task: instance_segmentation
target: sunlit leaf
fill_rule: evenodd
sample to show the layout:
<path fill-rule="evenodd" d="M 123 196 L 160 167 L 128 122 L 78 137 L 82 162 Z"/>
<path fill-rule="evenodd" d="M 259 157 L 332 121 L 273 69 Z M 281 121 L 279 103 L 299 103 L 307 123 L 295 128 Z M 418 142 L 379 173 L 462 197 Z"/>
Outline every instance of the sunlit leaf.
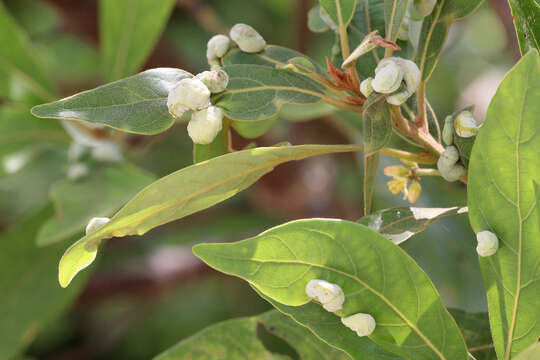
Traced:
<path fill-rule="evenodd" d="M 404 21 L 411 0 L 384 0 L 384 8 L 386 27 L 386 39 L 392 41 L 396 41 L 398 36 L 399 30 Z"/>
<path fill-rule="evenodd" d="M 489 323 L 489 318 L 487 312 L 475 313 L 468 313 L 460 309 L 454 309 L 450 308 L 449 311 L 456 321 L 465 339 L 469 352 L 473 355 L 476 360 L 492 360 L 496 359 L 496 356 L 492 342 Z"/>
<path fill-rule="evenodd" d="M 499 359 L 510 359 L 537 341 L 540 334 L 540 269 L 538 260 L 540 256 L 540 230 L 538 224 L 538 198 L 532 183 L 540 181 L 540 162 L 537 157 L 540 146 L 540 131 L 538 119 L 540 108 L 540 58 L 537 50 L 531 50 L 505 77 L 491 101 L 485 121 L 476 138 L 471 157 L 469 168 L 468 200 L 470 221 L 475 232 L 487 230 L 496 234 L 500 243 L 498 251 L 492 256 L 479 259 L 488 299 L 491 328 L 496 351 Z"/>
<path fill-rule="evenodd" d="M 540 51 L 540 2 L 533 0 L 509 0 L 515 26 L 520 47 L 522 54 L 526 54 L 529 49 L 536 49 Z"/>
<path fill-rule="evenodd" d="M 41 118 L 46 118 L 70 120 L 80 120 L 98 124 L 103 124 L 122 131 L 146 135 L 160 133 L 172 126 L 174 120 L 168 111 L 166 103 L 169 91 L 176 83 L 182 79 L 192 77 L 192 75 L 182 70 L 170 68 L 158 68 L 145 71 L 139 74 L 98 87 L 51 103 L 35 106 L 32 110 L 32 114 Z"/>
<path fill-rule="evenodd" d="M 312 279 L 323 279 L 339 285 L 345 293 L 345 302 L 342 309 L 334 314 L 335 326 L 339 326 L 339 316 L 348 316 L 359 312 L 372 314 L 378 325 L 368 339 L 402 357 L 418 359 L 464 359 L 466 355 L 465 343 L 454 320 L 447 311 L 429 278 L 405 252 L 381 235 L 359 224 L 341 220 L 310 219 L 295 221 L 270 229 L 255 237 L 235 243 L 215 244 L 198 244 L 193 249 L 194 253 L 211 266 L 222 272 L 243 278 L 265 295 L 282 304 L 290 306 L 305 306 L 310 300 L 305 291 L 306 283 Z M 350 354 L 351 349 L 362 346 L 363 340 L 355 336 L 349 341 L 341 338 L 340 345 L 332 344 Z M 314 318 L 319 315 L 312 312 L 310 317 Z"/>
<path fill-rule="evenodd" d="M 59 282 L 65 288 L 77 273 L 91 263 L 95 258 L 99 243 L 102 239 L 132 235 L 141 235 L 155 227 L 186 216 L 209 207 L 227 199 L 250 186 L 265 174 L 271 171 L 279 164 L 312 156 L 332 153 L 361 151 L 361 146 L 348 145 L 303 145 L 297 146 L 258 148 L 230 153 L 180 170 L 158 180 L 141 191 L 118 212 L 114 216 L 108 224 L 96 232 L 84 237 L 67 249 L 60 262 L 59 269 Z"/>
<path fill-rule="evenodd" d="M 390 113 L 389 105 L 386 101 L 384 95 L 377 95 L 373 94 L 365 103 L 363 109 L 363 138 L 366 154 L 377 152 L 386 145 L 390 141 L 392 134 L 391 114 Z"/>
<path fill-rule="evenodd" d="M 308 28 L 313 32 L 319 33 L 320 32 L 324 32 L 330 30 L 330 29 L 329 25 L 324 22 L 320 15 L 320 4 L 318 4 L 309 10 L 308 15 Z"/>
<path fill-rule="evenodd" d="M 400 244 L 408 239 L 412 236 L 423 231 L 435 221 L 446 216 L 453 216 L 467 212 L 467 207 L 439 208 L 426 208 L 404 207 L 397 207 L 399 208 L 384 209 L 367 216 L 362 217 L 358 222 L 382 234 L 396 244 Z"/>

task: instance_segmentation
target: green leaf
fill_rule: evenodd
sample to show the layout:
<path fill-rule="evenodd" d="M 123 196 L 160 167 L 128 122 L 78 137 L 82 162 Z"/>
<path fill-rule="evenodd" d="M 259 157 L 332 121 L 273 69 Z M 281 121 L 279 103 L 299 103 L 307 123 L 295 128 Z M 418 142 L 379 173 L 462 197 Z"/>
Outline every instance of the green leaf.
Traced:
<path fill-rule="evenodd" d="M 528 348 L 519 354 L 515 359 L 518 360 L 537 360 L 540 356 L 540 342 L 538 342 Z"/>
<path fill-rule="evenodd" d="M 116 167 L 106 167 L 99 169 L 92 169 L 92 173 L 86 178 L 76 182 L 65 179 L 59 181 L 52 185 L 50 192 L 51 200 L 55 204 L 56 216 L 44 223 L 39 232 L 37 239 L 38 246 L 44 246 L 61 241 L 79 234 L 85 227 L 91 218 L 109 216 L 144 187 L 155 180 L 154 176 L 143 170 L 131 165 L 125 165 Z"/>
<path fill-rule="evenodd" d="M 67 250 L 60 261 L 59 270 L 59 282 L 65 288 L 77 273 L 91 263 L 95 258 L 99 243 L 102 239 L 132 235 L 141 235 L 155 227 L 203 210 L 227 199 L 250 186 L 265 174 L 273 170 L 275 166 L 288 161 L 297 160 L 316 155 L 345 152 L 361 151 L 361 147 L 352 145 L 302 145 L 296 146 L 259 148 L 240 151 L 224 155 L 180 170 L 158 180 L 141 191 L 113 216 L 110 222 L 98 231 L 82 238 Z"/>
<path fill-rule="evenodd" d="M 232 126 L 238 134 L 247 139 L 252 139 L 257 138 L 263 135 L 273 127 L 278 119 L 278 115 L 264 120 L 252 122 L 240 121 L 233 121 Z M 289 106 L 294 106 L 293 104 Z"/>
<path fill-rule="evenodd" d="M 60 289 L 54 279 L 57 268 L 57 259 L 64 249 L 61 245 L 40 249 L 35 246 L 35 237 L 42 222 L 52 215 L 52 205 L 27 217 L 4 232 L 0 236 L 0 270 L 2 274 L 0 278 L 0 313 L 2 314 L 0 322 L 0 359 L 12 358 L 31 342 L 44 327 L 55 319 L 75 298 L 81 290 L 85 282 L 85 276 L 78 279 L 69 290 Z"/>
<path fill-rule="evenodd" d="M 313 32 L 319 33 L 328 31 L 330 29 L 329 25 L 324 22 L 320 15 L 320 8 L 321 10 L 320 4 L 318 4 L 309 10 L 308 15 L 308 28 Z"/>
<path fill-rule="evenodd" d="M 437 208 L 397 207 L 395 208 L 381 210 L 367 216 L 361 218 L 357 222 L 364 225 L 381 234 L 396 244 L 400 244 L 410 238 L 410 237 L 423 231 L 435 221 L 443 217 L 459 215 L 467 212 L 467 207 Z"/>
<path fill-rule="evenodd" d="M 251 359 L 255 360 L 286 359 L 291 359 L 282 355 L 278 358 L 274 357 L 272 353 L 268 352 L 260 341 L 257 336 L 257 327 L 258 323 L 256 317 L 250 318 L 241 318 L 225 321 L 209 327 L 201 331 L 193 336 L 182 341 L 170 349 L 155 357 L 154 360 L 179 360 L 183 359 L 212 360 L 219 359 L 226 360 Z"/>
<path fill-rule="evenodd" d="M 424 18 L 420 34 L 419 45 L 417 51 L 417 63 L 422 74 L 423 81 L 427 81 L 431 75 L 438 61 L 446 38 L 451 25 L 455 21 L 464 18 L 476 10 L 484 0 L 439 0 L 430 15 Z"/>
<path fill-rule="evenodd" d="M 318 64 L 312 59 L 301 53 L 291 49 L 274 45 L 269 45 L 265 47 L 264 51 L 256 53 L 247 53 L 235 48 L 230 51 L 224 56 L 223 60 L 224 66 L 235 65 L 261 65 L 268 66 L 273 68 L 278 67 L 282 67 L 288 64 L 293 63 L 298 64 L 298 59 L 302 59 L 307 62 L 308 66 L 297 66 L 302 70 L 309 72 L 314 70 L 319 74 L 324 74 L 324 72 Z"/>
<path fill-rule="evenodd" d="M 374 153 L 378 151 L 388 144 L 392 136 L 392 131 L 391 116 L 389 106 L 390 106 L 386 101 L 384 95 L 374 94 L 368 98 L 363 107 L 363 136 L 365 151 L 366 154 Z"/>
<path fill-rule="evenodd" d="M 418 359 L 466 359 L 465 343 L 453 319 L 447 311 L 429 278 L 406 253 L 381 235 L 359 224 L 341 220 L 310 219 L 291 222 L 268 230 L 253 238 L 235 243 L 219 244 L 200 244 L 192 248 L 195 254 L 211 266 L 222 272 L 243 278 L 265 295 L 280 303 L 290 306 L 302 306 L 311 301 L 304 289 L 310 279 L 323 279 L 338 284 L 344 291 L 346 300 L 343 309 L 335 313 L 335 322 L 339 321 L 338 316 L 348 316 L 360 312 L 369 313 L 376 319 L 377 327 L 369 339 L 378 345 L 403 357 Z M 346 342 L 339 348 L 347 352 L 352 348 L 360 345 L 362 341 Z"/>
<path fill-rule="evenodd" d="M 158 68 L 145 71 L 136 75 L 101 86 L 51 103 L 35 106 L 32 110 L 32 114 L 38 117 L 68 120 L 80 120 L 98 124 L 102 124 L 125 132 L 148 135 L 155 134 L 165 131 L 175 122 L 170 114 L 166 104 L 169 90 L 181 79 L 193 77 L 192 75 L 182 70 L 170 68 Z"/>
<path fill-rule="evenodd" d="M 44 143 L 67 145 L 70 139 L 59 123 L 47 121 L 33 117 L 30 113 L 30 109 L 25 106 L 8 105 L 0 106 L 0 157 L 7 154 L 20 150 L 28 146 Z"/>
<path fill-rule="evenodd" d="M 284 339 L 289 345 L 295 349 L 302 360 L 318 360 L 322 359 L 341 360 L 350 360 L 351 358 L 345 353 L 330 346 L 316 337 L 306 328 L 285 315 L 275 310 L 272 310 L 258 316 L 258 321 L 263 324 L 270 333 Z"/>
<path fill-rule="evenodd" d="M 152 50 L 166 24 L 175 3 L 175 0 L 100 0 L 100 29 L 101 51 L 103 70 L 107 81 L 114 81 L 133 74 L 138 71 Z"/>
<path fill-rule="evenodd" d="M 492 256 L 479 259 L 488 299 L 491 327 L 498 359 L 510 359 L 538 340 L 540 333 L 540 308 L 539 304 L 540 282 L 539 262 L 540 256 L 540 230 L 538 224 L 538 198 L 532 182 L 540 180 L 540 162 L 537 157 L 540 146 L 540 133 L 538 118 L 540 110 L 540 58 L 537 50 L 532 50 L 518 62 L 501 83 L 489 106 L 486 118 L 476 138 L 469 167 L 468 201 L 470 222 L 475 232 L 489 230 L 497 235 L 500 245 L 497 253 Z"/>
<path fill-rule="evenodd" d="M 265 295 L 251 284 L 252 287 L 260 296 L 271 304 L 282 313 L 290 317 L 295 321 L 308 329 L 319 338 L 329 345 L 341 350 L 353 359 L 397 360 L 402 358 L 387 351 L 373 342 L 367 337 L 359 337 L 342 324 L 340 318 L 328 312 L 314 302 L 310 302 L 301 306 L 288 306 L 278 302 Z"/>
<path fill-rule="evenodd" d="M 352 19 L 357 5 L 357 0 L 318 0 L 321 6 L 328 14 L 333 22 L 338 25 L 342 23 L 342 26 L 347 27 Z"/>
<path fill-rule="evenodd" d="M 0 72 L 4 72 L 14 77 L 22 83 L 28 89 L 42 100 L 47 101 L 55 98 L 55 90 L 51 80 L 38 61 L 39 57 L 32 51 L 31 46 L 27 38 L 26 34 L 22 31 L 8 12 L 4 4 L 0 2 L 0 42 L 2 45 L 0 48 Z"/>
<path fill-rule="evenodd" d="M 521 51 L 522 54 L 526 54 L 530 48 L 540 50 L 540 24 L 537 19 L 540 19 L 540 4 L 534 0 L 509 0 L 518 39 Z"/>
<path fill-rule="evenodd" d="M 318 103 L 325 97 L 324 87 L 317 82 L 301 74 L 286 70 L 277 69 L 266 66 L 247 65 L 230 65 L 223 68 L 229 75 L 230 82 L 226 91 L 212 97 L 212 103 L 224 109 L 226 116 L 232 120 L 241 121 L 255 121 L 267 119 L 276 115 L 283 104 L 311 104 Z"/>
<path fill-rule="evenodd" d="M 396 41 L 400 28 L 403 23 L 406 14 L 411 0 L 384 0 L 384 10 L 386 26 L 386 39 L 392 41 Z"/>
<path fill-rule="evenodd" d="M 489 360 L 496 359 L 496 355 L 494 349 L 490 333 L 489 318 L 487 312 L 477 313 L 468 313 L 460 309 L 454 309 L 450 308 L 449 311 L 456 321 L 465 339 L 469 352 L 473 355 L 476 360 Z"/>
<path fill-rule="evenodd" d="M 211 144 L 193 144 L 193 162 L 198 163 L 229 153 L 229 131 L 228 127 L 221 130 Z"/>
<path fill-rule="evenodd" d="M 379 153 L 374 153 L 369 155 L 364 155 L 363 170 L 363 191 L 364 215 L 367 215 L 371 213 L 373 205 L 373 197 L 375 189 L 376 177 L 379 161 Z"/>

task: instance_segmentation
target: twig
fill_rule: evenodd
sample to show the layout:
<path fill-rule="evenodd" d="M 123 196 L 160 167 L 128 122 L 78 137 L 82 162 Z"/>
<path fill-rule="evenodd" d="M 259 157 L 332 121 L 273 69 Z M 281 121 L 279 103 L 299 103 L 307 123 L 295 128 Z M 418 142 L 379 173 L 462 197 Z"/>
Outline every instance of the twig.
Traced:
<path fill-rule="evenodd" d="M 227 34 L 229 31 L 227 27 L 223 24 L 215 12 L 211 7 L 206 4 L 201 3 L 197 1 L 191 0 L 177 0 L 177 5 L 186 9 L 194 18 L 204 30 L 210 33 L 216 33 Z"/>

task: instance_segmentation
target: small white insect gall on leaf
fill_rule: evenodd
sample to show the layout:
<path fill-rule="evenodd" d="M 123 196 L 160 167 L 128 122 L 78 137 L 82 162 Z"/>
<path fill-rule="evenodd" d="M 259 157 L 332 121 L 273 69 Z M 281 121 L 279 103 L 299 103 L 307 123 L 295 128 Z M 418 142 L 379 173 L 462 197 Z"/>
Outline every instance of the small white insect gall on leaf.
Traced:
<path fill-rule="evenodd" d="M 191 79 L 183 79 L 176 84 L 176 85 L 169 93 L 167 101 L 167 104 L 170 114 L 177 118 L 181 117 L 186 110 L 200 110 L 210 106 L 210 97 L 211 93 L 207 86 L 200 80 L 193 78 Z"/>
<path fill-rule="evenodd" d="M 358 336 L 362 337 L 364 336 L 368 336 L 372 334 L 376 327 L 376 323 L 374 318 L 370 314 L 359 313 L 346 317 L 341 318 L 341 322 L 347 327 L 352 330 L 356 332 Z"/>
<path fill-rule="evenodd" d="M 214 36 L 208 41 L 207 46 L 207 51 L 206 55 L 208 60 L 214 60 L 222 57 L 226 54 L 230 47 L 230 40 L 227 36 L 219 34 Z"/>
<path fill-rule="evenodd" d="M 437 2 L 437 0 L 414 0 L 414 6 L 418 13 L 423 17 L 430 15 L 434 8 Z"/>
<path fill-rule="evenodd" d="M 237 44 L 242 51 L 250 53 L 254 53 L 262 51 L 266 45 L 266 42 L 262 36 L 252 27 L 248 25 L 244 24 L 237 24 L 230 30 L 230 36 L 233 41 Z"/>
<path fill-rule="evenodd" d="M 105 217 L 95 217 L 91 219 L 86 227 L 85 231 L 86 235 L 88 235 L 95 232 L 107 224 L 110 220 L 109 218 Z"/>
<path fill-rule="evenodd" d="M 208 88 L 212 93 L 220 93 L 226 89 L 229 81 L 229 76 L 225 71 L 221 70 L 214 70 L 212 71 L 205 71 L 195 76 L 195 78 L 203 82 Z"/>
<path fill-rule="evenodd" d="M 317 301 L 322 305 L 324 309 L 330 312 L 334 312 L 342 309 L 345 298 L 343 291 L 339 285 L 335 284 L 319 279 L 315 279 L 308 282 L 306 286 L 306 294 L 311 298 Z"/>
<path fill-rule="evenodd" d="M 367 99 L 373 92 L 372 82 L 373 78 L 370 77 L 368 78 L 363 80 L 360 85 L 360 91 Z"/>
<path fill-rule="evenodd" d="M 476 121 L 473 115 L 470 111 L 462 111 L 456 118 L 454 122 L 454 127 L 456 132 L 458 136 L 465 138 L 469 138 L 475 136 L 478 132 L 478 126 Z"/>
<path fill-rule="evenodd" d="M 213 106 L 209 106 L 208 108 L 194 112 L 190 121 L 187 127 L 188 133 L 193 142 L 197 144 L 210 144 L 215 138 L 222 128 L 223 112 L 221 108 Z"/>
<path fill-rule="evenodd" d="M 476 249 L 478 255 L 482 257 L 486 257 L 494 255 L 497 251 L 499 247 L 499 241 L 497 236 L 493 233 L 489 231 L 481 231 L 476 234 L 477 239 L 478 243 Z"/>
<path fill-rule="evenodd" d="M 376 92 L 385 94 L 389 94 L 397 90 L 401 84 L 403 80 L 403 73 L 402 69 L 397 62 L 391 59 L 392 58 L 388 58 L 380 61 L 375 71 L 375 77 L 371 83 L 373 88 Z"/>

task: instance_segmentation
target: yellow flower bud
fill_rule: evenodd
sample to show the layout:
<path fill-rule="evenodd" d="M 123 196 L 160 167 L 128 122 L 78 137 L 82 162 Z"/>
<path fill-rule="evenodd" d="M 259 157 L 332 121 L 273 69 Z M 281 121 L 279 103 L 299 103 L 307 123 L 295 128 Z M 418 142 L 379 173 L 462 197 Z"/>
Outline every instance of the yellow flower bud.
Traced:
<path fill-rule="evenodd" d="M 387 181 L 387 185 L 391 193 L 395 195 L 401 192 L 405 192 L 407 187 L 408 179 L 404 177 L 396 177 L 395 179 L 388 182 Z"/>
<path fill-rule="evenodd" d="M 406 176 L 409 172 L 409 171 L 406 167 L 399 165 L 395 165 L 391 166 L 388 166 L 384 168 L 384 173 L 386 176 L 397 177 L 402 177 Z"/>
<path fill-rule="evenodd" d="M 420 183 L 417 181 L 413 181 L 408 190 L 407 197 L 408 201 L 411 203 L 415 203 L 418 199 L 421 193 L 422 189 Z"/>

